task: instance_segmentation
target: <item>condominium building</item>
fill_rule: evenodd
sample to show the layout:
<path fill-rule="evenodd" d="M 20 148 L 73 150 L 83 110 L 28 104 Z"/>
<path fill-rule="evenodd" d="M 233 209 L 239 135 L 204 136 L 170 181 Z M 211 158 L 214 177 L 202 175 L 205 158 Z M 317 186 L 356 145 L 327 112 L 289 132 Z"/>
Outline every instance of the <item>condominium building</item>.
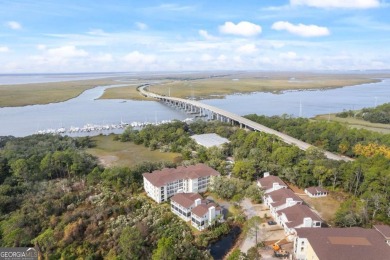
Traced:
<path fill-rule="evenodd" d="M 150 173 L 143 173 L 144 188 L 148 196 L 155 200 L 158 203 L 166 201 L 179 191 L 186 193 L 192 193 L 205 192 L 213 178 L 213 177 L 221 175 L 217 171 L 204 164 L 198 164 L 186 167 L 180 166 L 176 168 L 168 168 Z"/>
<path fill-rule="evenodd" d="M 380 260 L 389 259 L 390 253 L 390 246 L 386 242 L 386 236 L 381 232 L 385 228 L 381 227 L 376 229 L 367 229 L 356 227 L 351 228 L 323 228 L 319 229 L 307 228 L 300 228 L 296 230 L 297 235 L 294 241 L 294 259 L 301 260 L 351 260 Z M 386 228 L 388 231 L 389 227 Z"/>

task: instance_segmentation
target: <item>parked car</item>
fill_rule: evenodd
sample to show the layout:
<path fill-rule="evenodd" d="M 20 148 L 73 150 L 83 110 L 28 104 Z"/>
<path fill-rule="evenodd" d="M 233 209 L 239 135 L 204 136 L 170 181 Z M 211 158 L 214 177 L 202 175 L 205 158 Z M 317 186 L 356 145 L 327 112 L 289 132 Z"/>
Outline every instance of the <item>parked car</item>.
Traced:
<path fill-rule="evenodd" d="M 271 220 L 267 222 L 269 226 L 270 225 L 274 225 L 278 224 L 274 221 Z"/>

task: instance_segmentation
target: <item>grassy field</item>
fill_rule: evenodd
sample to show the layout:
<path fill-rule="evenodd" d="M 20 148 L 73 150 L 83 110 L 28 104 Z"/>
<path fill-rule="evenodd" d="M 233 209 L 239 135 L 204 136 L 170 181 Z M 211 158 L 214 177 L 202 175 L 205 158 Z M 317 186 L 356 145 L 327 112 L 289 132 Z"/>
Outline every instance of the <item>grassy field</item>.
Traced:
<path fill-rule="evenodd" d="M 390 134 L 390 124 L 370 123 L 370 122 L 359 119 L 353 118 L 347 117 L 349 118 L 344 118 L 336 117 L 334 113 L 329 115 L 319 115 L 313 118 L 315 120 L 326 120 L 339 122 L 343 124 L 345 124 L 352 128 L 362 129 L 366 129 L 372 131 L 378 132 L 386 134 Z"/>
<path fill-rule="evenodd" d="M 334 217 L 336 212 L 340 206 L 341 202 L 343 201 L 344 195 L 339 192 L 331 192 L 327 197 L 315 198 L 311 198 L 305 194 L 303 189 L 301 189 L 294 185 L 290 183 L 288 184 L 289 188 L 293 190 L 293 192 L 297 194 L 307 204 L 316 211 L 317 211 L 320 217 L 328 223 L 332 223 Z"/>
<path fill-rule="evenodd" d="M 0 107 L 8 107 L 23 106 L 37 104 L 46 104 L 64 101 L 76 97 L 86 90 L 97 86 L 119 84 L 113 79 L 96 79 L 94 80 L 87 80 L 63 82 L 40 83 L 15 85 L 0 85 Z"/>
<path fill-rule="evenodd" d="M 197 99 L 212 98 L 222 98 L 228 94 L 239 93 L 262 92 L 279 92 L 285 90 L 318 89 L 333 88 L 362 84 L 366 83 L 377 82 L 377 80 L 368 77 L 364 77 L 347 75 L 322 75 L 304 74 L 294 77 L 281 74 L 269 74 L 272 76 L 257 76 L 250 74 L 244 74 L 240 75 L 232 75 L 219 78 L 213 78 L 189 80 L 177 80 L 167 83 L 151 86 L 150 91 L 167 96 L 169 92 L 171 96 L 186 98 L 193 98 Z"/>
<path fill-rule="evenodd" d="M 141 95 L 140 94 L 136 89 L 138 85 L 133 85 L 129 86 L 121 87 L 106 89 L 104 93 L 99 99 L 119 99 L 140 100 L 144 100 L 148 101 L 148 100 L 152 101 L 154 99 L 147 98 Z"/>
<path fill-rule="evenodd" d="M 79 95 L 84 91 L 95 86 L 119 84 L 116 80 L 120 79 L 129 81 L 133 84 L 137 84 L 150 83 L 154 85 L 150 87 L 152 92 L 176 97 L 202 99 L 207 98 L 222 98 L 226 95 L 236 93 L 265 92 L 279 92 L 285 90 L 316 89 L 333 88 L 379 81 L 373 78 L 386 77 L 386 75 L 356 74 L 329 74 L 294 72 L 241 72 L 211 73 L 202 72 L 204 73 L 180 74 L 142 75 L 136 79 L 124 77 L 101 79 L 64 82 L 41 83 L 17 85 L 0 85 L 0 107 L 19 106 L 38 104 L 44 104 L 64 101 L 75 97 Z M 145 100 L 136 90 L 136 85 L 130 85 L 126 87 L 107 89 L 101 98 L 104 99 L 122 99 Z"/>
<path fill-rule="evenodd" d="M 144 161 L 149 161 L 153 162 L 162 161 L 173 161 L 182 155 L 175 153 L 162 153 L 158 151 L 151 151 L 147 148 L 141 145 L 135 145 L 135 143 L 114 141 L 114 135 L 105 136 L 101 135 L 92 138 L 96 141 L 96 147 L 87 150 L 87 152 L 99 158 L 100 162 L 106 167 L 117 166 L 128 166 L 130 167 Z"/>
<path fill-rule="evenodd" d="M 316 211 L 318 212 L 322 219 L 326 221 L 328 223 L 332 223 L 333 220 L 336 212 L 340 206 L 341 202 L 340 200 L 336 198 L 331 194 L 330 196 L 319 198 L 311 198 L 308 196 L 302 196 L 301 198 Z"/>

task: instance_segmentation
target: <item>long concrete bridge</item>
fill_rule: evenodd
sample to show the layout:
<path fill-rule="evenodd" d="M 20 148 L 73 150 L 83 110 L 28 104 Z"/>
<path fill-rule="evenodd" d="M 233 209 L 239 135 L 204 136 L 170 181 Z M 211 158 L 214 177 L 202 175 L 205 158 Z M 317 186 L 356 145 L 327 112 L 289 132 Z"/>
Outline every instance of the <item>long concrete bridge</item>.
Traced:
<path fill-rule="evenodd" d="M 204 117 L 211 120 L 218 120 L 224 122 L 231 123 L 250 130 L 259 131 L 274 135 L 278 137 L 287 144 L 295 145 L 302 150 L 306 150 L 310 147 L 314 147 L 312 145 L 280 132 L 235 114 L 200 102 L 198 101 L 178 98 L 159 95 L 148 91 L 146 89 L 149 85 L 139 86 L 138 90 L 143 96 L 157 99 L 171 106 L 177 107 L 183 110 L 187 113 L 192 114 L 198 117 Z M 323 151 L 327 158 L 335 160 L 352 161 L 351 158 L 335 154 L 328 151 Z"/>

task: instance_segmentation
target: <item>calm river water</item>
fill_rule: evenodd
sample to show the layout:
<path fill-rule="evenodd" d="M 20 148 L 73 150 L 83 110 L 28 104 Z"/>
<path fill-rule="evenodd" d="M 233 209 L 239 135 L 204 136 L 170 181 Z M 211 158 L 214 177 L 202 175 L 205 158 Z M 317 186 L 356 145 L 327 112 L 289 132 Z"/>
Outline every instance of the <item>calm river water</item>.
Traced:
<path fill-rule="evenodd" d="M 190 116 L 157 102 L 118 100 L 97 100 L 107 87 L 97 87 L 86 91 L 78 97 L 65 102 L 51 104 L 9 108 L 0 108 L 0 136 L 6 135 L 23 136 L 32 134 L 40 130 L 63 127 L 68 128 L 72 126 L 81 127 L 87 124 L 118 124 L 122 121 L 127 122 L 151 122 L 176 119 L 182 120 Z M 287 91 L 279 94 L 267 93 L 257 93 L 228 96 L 224 99 L 203 100 L 202 102 L 215 106 L 240 115 L 254 113 L 268 115 L 277 115 L 288 114 L 297 116 L 310 117 L 320 114 L 324 114 L 342 111 L 344 109 L 357 109 L 365 107 L 372 107 L 383 103 L 390 102 L 390 80 L 386 78 L 383 82 L 326 90 Z M 98 132 L 91 132 L 95 136 Z"/>

